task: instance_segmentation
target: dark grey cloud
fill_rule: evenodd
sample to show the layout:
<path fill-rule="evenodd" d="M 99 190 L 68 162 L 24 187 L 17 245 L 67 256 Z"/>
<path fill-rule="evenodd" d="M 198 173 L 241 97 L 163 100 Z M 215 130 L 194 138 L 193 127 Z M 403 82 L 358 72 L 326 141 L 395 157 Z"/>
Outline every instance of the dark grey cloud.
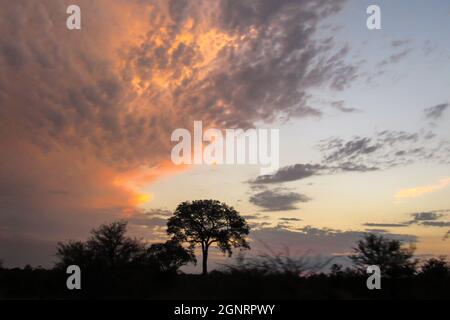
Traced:
<path fill-rule="evenodd" d="M 395 223 L 365 223 L 364 226 L 373 227 L 391 228 L 402 227 L 407 227 L 408 225 L 409 224 Z"/>
<path fill-rule="evenodd" d="M 450 221 L 424 221 L 420 223 L 422 224 L 421 225 L 427 226 L 438 227 L 450 227 Z"/>
<path fill-rule="evenodd" d="M 278 1 L 264 0 L 245 0 L 243 1 L 235 0 L 229 1 L 220 1 L 221 12 L 220 19 L 220 24 L 224 29 L 238 31 L 242 32 L 253 26 L 260 27 L 266 26 L 274 20 L 278 20 L 280 13 L 287 15 L 291 12 L 308 21 L 313 21 L 337 12 L 341 10 L 342 6 L 345 1 L 340 0 L 336 1 L 324 0 L 313 1 L 283 0 Z"/>
<path fill-rule="evenodd" d="M 253 215 L 243 215 L 242 217 L 247 220 L 252 220 L 259 219 L 260 217 L 259 215 L 255 214 Z"/>
<path fill-rule="evenodd" d="M 337 160 L 344 159 L 351 160 L 359 156 L 363 155 L 367 155 L 372 153 L 376 151 L 380 146 L 376 144 L 373 144 L 371 138 L 356 138 L 353 140 L 348 141 L 343 144 L 340 144 L 338 148 L 335 148 L 335 151 L 325 157 L 325 162 L 333 162 Z"/>
<path fill-rule="evenodd" d="M 450 141 L 438 139 L 433 132 L 422 130 L 413 133 L 402 131 L 385 130 L 377 132 L 371 137 L 364 137 L 356 136 L 346 140 L 338 137 L 333 137 L 319 141 L 317 148 L 322 154 L 322 161 L 318 163 L 297 164 L 284 167 L 272 174 L 259 176 L 249 182 L 253 184 L 268 184 L 295 181 L 320 175 L 327 175 L 345 172 L 368 172 L 388 169 L 394 167 L 407 165 L 418 162 L 449 163 L 450 153 Z"/>
<path fill-rule="evenodd" d="M 324 170 L 328 168 L 318 164 L 296 164 L 294 165 L 281 168 L 273 174 L 269 175 L 265 175 L 259 176 L 255 179 L 250 182 L 256 184 L 261 184 L 278 183 L 299 180 L 310 177 L 316 175 L 318 175 Z"/>
<path fill-rule="evenodd" d="M 347 113 L 355 113 L 361 111 L 355 108 L 346 107 L 345 105 L 345 101 L 341 100 L 339 101 L 335 101 L 331 102 L 331 106 L 336 109 L 342 112 Z"/>
<path fill-rule="evenodd" d="M 297 222 L 302 221 L 302 219 L 296 218 L 288 218 L 282 217 L 284 218 L 279 218 L 279 220 L 289 222 Z"/>
<path fill-rule="evenodd" d="M 374 166 L 370 167 L 369 167 L 363 164 L 359 164 L 350 162 L 345 162 L 338 165 L 339 166 L 329 167 L 330 171 L 334 173 L 339 172 L 365 172 L 376 171 L 380 169 Z"/>
<path fill-rule="evenodd" d="M 437 221 L 440 219 L 447 216 L 450 210 L 436 210 L 432 211 L 419 212 L 408 214 L 414 219 L 401 223 L 366 223 L 362 225 L 372 227 L 392 228 L 403 227 L 408 227 L 412 225 L 418 225 L 434 227 L 446 227 L 450 226 L 450 221 Z"/>
<path fill-rule="evenodd" d="M 261 213 L 254 213 L 256 214 L 243 215 L 243 218 L 246 219 L 250 226 L 252 230 L 267 227 L 271 225 L 272 224 L 267 221 L 269 218 L 269 216 L 260 214 Z"/>
<path fill-rule="evenodd" d="M 253 204 L 264 209 L 264 211 L 280 211 L 293 210 L 297 209 L 296 204 L 300 203 L 304 203 L 310 201 L 310 198 L 302 194 L 290 191 L 284 188 L 278 188 L 271 190 L 268 189 L 255 194 L 250 197 L 249 201 Z"/>
<path fill-rule="evenodd" d="M 271 225 L 271 223 L 267 222 L 250 222 L 249 225 L 252 231 L 253 230 L 259 229 L 267 227 Z"/>
<path fill-rule="evenodd" d="M 415 222 L 428 221 L 432 221 L 437 220 L 442 217 L 444 216 L 444 214 L 438 211 L 426 211 L 428 212 L 424 212 L 412 213 L 411 216 L 413 217 L 413 221 Z"/>
<path fill-rule="evenodd" d="M 375 167 L 368 167 L 363 164 L 357 164 L 350 162 L 345 162 L 334 166 L 327 166 L 320 164 L 297 164 L 290 166 L 282 167 L 274 173 L 269 175 L 263 175 L 249 181 L 252 185 L 277 184 L 287 182 L 300 180 L 311 177 L 321 175 L 328 175 L 343 172 L 366 172 L 379 170 Z"/>
<path fill-rule="evenodd" d="M 434 120 L 440 119 L 443 115 L 444 112 L 448 109 L 449 105 L 448 103 L 445 103 L 430 107 L 429 107 L 424 110 L 424 114 L 427 119 Z"/>
<path fill-rule="evenodd" d="M 382 170 L 401 165 L 406 165 L 417 162 L 427 162 L 431 161 L 441 163 L 448 163 L 447 159 L 450 154 L 449 141 L 437 139 L 435 135 L 427 131 L 422 130 L 418 132 L 412 133 L 401 131 L 395 131 L 385 130 L 380 132 L 376 132 L 372 137 L 361 137 L 357 136 L 347 140 L 340 138 L 331 138 L 321 141 L 318 145 L 318 149 L 323 153 L 323 165 L 333 167 L 342 167 L 348 162 L 357 168 L 367 168 L 367 171 Z"/>
<path fill-rule="evenodd" d="M 386 130 L 376 133 L 376 139 L 380 141 L 382 144 L 386 144 L 390 146 L 395 145 L 399 143 L 413 142 L 417 142 L 419 139 L 419 133 L 410 133 L 403 131 L 393 131 Z"/>
<path fill-rule="evenodd" d="M 411 224 L 417 224 L 425 226 L 436 227 L 446 227 L 450 226 L 450 222 L 448 221 L 436 221 L 439 220 L 445 217 L 449 214 L 450 210 L 435 210 L 433 211 L 429 211 L 413 213 L 410 215 L 414 218 L 406 223 Z"/>

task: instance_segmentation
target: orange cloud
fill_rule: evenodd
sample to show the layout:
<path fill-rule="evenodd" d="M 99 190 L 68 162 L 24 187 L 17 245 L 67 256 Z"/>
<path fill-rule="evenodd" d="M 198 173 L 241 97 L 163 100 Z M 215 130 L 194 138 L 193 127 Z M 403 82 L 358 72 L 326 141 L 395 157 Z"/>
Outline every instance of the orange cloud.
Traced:
<path fill-rule="evenodd" d="M 434 184 L 423 186 L 416 187 L 412 188 L 407 188 L 399 190 L 395 195 L 395 198 L 399 199 L 410 198 L 415 198 L 423 195 L 429 193 L 435 192 L 444 188 L 445 188 L 450 185 L 450 178 L 445 178 L 440 180 Z"/>
<path fill-rule="evenodd" d="M 249 3 L 232 10 L 227 1 L 208 1 L 76 0 L 82 9 L 82 31 L 70 32 L 65 27 L 65 5 L 69 2 L 52 0 L 26 1 L 4 1 L 0 15 L 0 85 L 0 188 L 2 211 L 0 217 L 0 225 L 12 234 L 36 235 L 50 239 L 79 238 L 94 226 L 132 213 L 135 208 L 152 199 L 143 189 L 156 179 L 188 169 L 182 166 L 175 167 L 170 161 L 171 132 L 177 128 L 190 128 L 194 120 L 202 119 L 205 127 L 249 127 L 258 121 L 273 121 L 282 115 L 299 117 L 318 113 L 306 104 L 308 95 L 302 88 L 342 85 L 341 77 L 343 61 L 329 65 L 325 57 L 335 53 L 330 47 L 321 59 L 316 56 L 324 47 L 316 42 L 312 32 L 324 17 L 336 10 L 336 4 L 325 5 L 317 12 L 308 3 L 264 2 L 255 7 Z M 311 74 L 310 69 L 321 70 Z"/>

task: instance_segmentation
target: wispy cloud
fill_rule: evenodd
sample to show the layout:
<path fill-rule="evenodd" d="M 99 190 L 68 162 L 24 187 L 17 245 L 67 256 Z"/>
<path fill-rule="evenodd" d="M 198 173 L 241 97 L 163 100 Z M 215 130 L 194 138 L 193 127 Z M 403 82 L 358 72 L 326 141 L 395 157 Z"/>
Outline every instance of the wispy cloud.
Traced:
<path fill-rule="evenodd" d="M 445 103 L 427 108 L 424 111 L 425 117 L 428 119 L 436 120 L 442 117 L 442 116 L 446 109 L 448 109 L 449 105 L 448 103 Z"/>
<path fill-rule="evenodd" d="M 414 49 L 408 48 L 406 49 L 405 49 L 400 52 L 395 53 L 391 55 L 387 58 L 378 63 L 378 67 L 384 67 L 389 65 L 398 63 L 408 56 L 412 51 Z"/>
<path fill-rule="evenodd" d="M 365 223 L 364 226 L 373 227 L 379 227 L 390 228 L 403 227 L 407 227 L 408 225 L 409 224 L 397 223 Z"/>
<path fill-rule="evenodd" d="M 424 186 L 420 186 L 411 188 L 407 188 L 399 190 L 395 195 L 395 198 L 399 199 L 412 198 L 416 198 L 421 196 L 425 194 L 432 193 L 438 191 L 447 187 L 450 185 L 450 176 L 449 178 L 445 178 L 438 181 L 436 183 Z"/>
<path fill-rule="evenodd" d="M 299 180 L 320 174 L 324 170 L 328 168 L 319 164 L 295 164 L 295 165 L 283 167 L 273 174 L 269 175 L 265 175 L 259 176 L 255 179 L 249 182 L 255 184 L 259 184 L 280 183 Z"/>
<path fill-rule="evenodd" d="M 273 174 L 259 176 L 249 182 L 253 184 L 276 184 L 304 179 L 322 175 L 327 175 L 346 172 L 369 172 L 407 165 L 421 161 L 426 162 L 448 163 L 450 152 L 450 142 L 446 140 L 439 140 L 433 131 L 420 130 L 415 132 L 384 130 L 365 137 L 355 136 L 349 139 L 345 139 L 338 137 L 332 137 L 320 141 L 316 147 L 322 154 L 322 161 L 315 163 L 299 163 L 283 167 Z"/>
<path fill-rule="evenodd" d="M 417 212 L 408 214 L 412 217 L 412 219 L 404 222 L 396 223 L 366 223 L 362 226 L 371 227 L 393 228 L 402 227 L 408 227 L 414 225 L 419 225 L 429 227 L 446 227 L 450 226 L 450 221 L 442 221 L 441 219 L 446 217 L 449 215 L 450 211 L 449 209 L 444 209 L 440 210 L 436 210 Z"/>
<path fill-rule="evenodd" d="M 407 45 L 411 43 L 411 40 L 409 39 L 397 39 L 399 40 L 395 40 L 391 42 L 391 46 L 395 48 L 400 47 Z"/>

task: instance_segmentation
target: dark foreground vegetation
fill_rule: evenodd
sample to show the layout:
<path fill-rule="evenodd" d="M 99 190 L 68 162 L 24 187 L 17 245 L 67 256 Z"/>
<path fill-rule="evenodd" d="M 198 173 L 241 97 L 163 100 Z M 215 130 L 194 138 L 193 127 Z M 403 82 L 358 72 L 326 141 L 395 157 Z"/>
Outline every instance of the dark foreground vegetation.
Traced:
<path fill-rule="evenodd" d="M 215 299 L 410 299 L 450 299 L 450 264 L 443 258 L 436 258 L 420 261 L 414 257 L 414 248 L 405 246 L 401 241 L 388 239 L 376 234 L 368 234 L 355 245 L 354 254 L 349 257 L 353 262 L 353 267 L 344 269 L 341 265 L 333 264 L 333 260 L 311 263 L 304 257 L 293 257 L 273 252 L 268 248 L 268 254 L 256 257 L 240 255 L 236 263 L 208 273 L 207 268 L 208 249 L 212 244 L 231 256 L 233 248 L 250 249 L 246 239 L 249 229 L 245 221 L 234 209 L 216 201 L 207 200 L 182 203 L 168 222 L 168 235 L 173 235 L 167 242 L 149 245 L 126 235 L 126 222 L 120 221 L 105 225 L 93 230 L 87 241 L 71 241 L 58 244 L 54 268 L 49 270 L 40 268 L 7 269 L 0 267 L 0 299 L 168 299 L 172 300 Z M 381 271 L 381 290 L 369 290 L 367 286 L 367 266 L 377 265 Z M 196 246 L 201 247 L 203 275 L 183 274 L 179 269 L 184 265 L 198 262 L 194 253 Z M 81 273 L 81 290 L 69 290 L 66 284 L 68 280 L 67 268 L 74 265 L 79 266 Z M 324 273 L 324 266 L 330 271 Z"/>
<path fill-rule="evenodd" d="M 368 290 L 366 286 L 366 276 L 358 275 L 353 273 L 333 274 L 328 275 L 320 274 L 307 277 L 301 277 L 290 274 L 270 274 L 266 275 L 244 271 L 231 273 L 213 272 L 206 276 L 198 275 L 159 273 L 151 272 L 147 270 L 131 268 L 125 268 L 120 270 L 105 272 L 88 271 L 83 274 L 82 285 L 82 290 L 68 291 L 65 285 L 67 275 L 61 270 L 24 269 L 0 270 L 0 299 L 136 299 L 179 299 L 183 300 L 202 299 L 450 299 L 450 279 L 448 275 L 444 278 L 419 274 L 412 277 L 392 279 L 381 279 L 382 290 Z"/>

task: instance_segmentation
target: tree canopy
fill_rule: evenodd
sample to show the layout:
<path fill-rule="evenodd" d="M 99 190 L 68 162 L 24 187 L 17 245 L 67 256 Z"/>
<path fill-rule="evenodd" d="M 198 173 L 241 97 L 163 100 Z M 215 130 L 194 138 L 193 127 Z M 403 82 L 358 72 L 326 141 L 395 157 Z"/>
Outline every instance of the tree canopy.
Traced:
<path fill-rule="evenodd" d="M 248 249 L 250 248 L 246 238 L 249 233 L 250 229 L 244 218 L 233 208 L 216 200 L 197 200 L 190 202 L 182 202 L 176 209 L 173 216 L 169 218 L 167 225 L 167 233 L 172 236 L 175 241 L 184 243 L 188 243 L 190 248 L 193 249 L 197 246 L 201 246 L 203 258 L 202 269 L 203 267 L 203 274 L 207 274 L 207 262 L 209 249 L 211 245 L 217 246 L 223 253 L 227 253 L 231 257 L 233 248 L 241 248 Z"/>
<path fill-rule="evenodd" d="M 408 276 L 414 274 L 417 261 L 413 258 L 415 249 L 414 247 L 405 248 L 402 242 L 403 241 L 385 238 L 381 235 L 373 234 L 366 234 L 363 239 L 357 242 L 357 246 L 354 250 L 354 255 L 350 256 L 350 257 L 358 268 L 365 270 L 369 265 L 376 265 L 380 267 L 382 274 L 392 277 L 403 276 Z"/>
<path fill-rule="evenodd" d="M 421 268 L 421 274 L 428 277 L 443 278 L 450 275 L 450 265 L 447 261 L 446 257 L 442 255 L 442 257 L 435 258 L 431 258 L 425 261 Z"/>
<path fill-rule="evenodd" d="M 189 263 L 194 263 L 195 265 L 197 261 L 192 249 L 186 249 L 178 242 L 173 240 L 169 240 L 164 243 L 160 243 L 152 244 L 147 250 L 146 256 L 151 262 L 156 263 L 160 271 L 167 272 L 173 272 L 177 270 L 182 266 Z"/>
<path fill-rule="evenodd" d="M 165 243 L 157 243 L 149 246 L 137 239 L 126 236 L 127 226 L 127 221 L 116 221 L 109 224 L 105 224 L 91 231 L 91 235 L 86 242 L 78 241 L 69 241 L 65 243 L 58 243 L 56 255 L 58 259 L 55 266 L 57 268 L 65 268 L 70 265 L 77 265 L 83 268 L 106 269 L 115 269 L 132 266 L 137 267 L 142 267 L 165 272 L 175 272 L 182 266 L 190 262 L 196 262 L 195 257 L 191 250 L 183 248 L 180 244 L 173 240 Z"/>

